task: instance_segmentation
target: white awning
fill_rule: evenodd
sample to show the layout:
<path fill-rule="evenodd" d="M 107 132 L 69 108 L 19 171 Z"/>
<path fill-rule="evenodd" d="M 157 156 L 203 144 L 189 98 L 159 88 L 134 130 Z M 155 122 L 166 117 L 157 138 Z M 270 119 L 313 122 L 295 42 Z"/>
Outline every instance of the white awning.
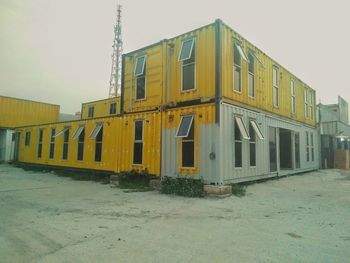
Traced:
<path fill-rule="evenodd" d="M 237 124 L 242 136 L 244 139 L 248 139 L 249 140 L 250 138 L 246 128 L 241 117 L 235 117 L 235 120 Z"/>
<path fill-rule="evenodd" d="M 235 45 L 237 49 L 240 54 L 241 58 L 248 62 L 248 59 L 242 48 L 239 44 L 235 43 Z"/>
<path fill-rule="evenodd" d="M 259 139 L 263 140 L 264 138 L 264 137 L 258 125 L 255 120 L 251 120 L 250 122 L 255 132 Z"/>
<path fill-rule="evenodd" d="M 190 129 L 192 125 L 193 119 L 193 115 L 190 115 L 186 116 L 182 116 L 181 119 L 179 126 L 177 130 L 176 137 L 183 138 L 188 136 Z"/>
<path fill-rule="evenodd" d="M 194 39 L 190 39 L 182 42 L 181 50 L 180 51 L 178 60 L 181 61 L 183 61 L 191 58 L 193 50 L 194 44 Z"/>
<path fill-rule="evenodd" d="M 254 52 L 250 51 L 249 53 L 253 56 L 256 61 L 263 67 L 264 67 L 264 65 L 260 59 L 258 58 Z"/>
<path fill-rule="evenodd" d="M 64 127 L 63 129 L 53 136 L 51 137 L 55 138 L 65 133 L 70 127 Z"/>
<path fill-rule="evenodd" d="M 101 123 L 96 123 L 96 125 L 94 129 L 89 136 L 90 139 L 96 139 L 97 136 L 102 127 L 103 124 Z"/>
<path fill-rule="evenodd" d="M 138 57 L 136 62 L 134 72 L 134 76 L 140 76 L 144 74 L 144 73 L 146 58 L 145 56 L 140 56 L 142 57 Z"/>
<path fill-rule="evenodd" d="M 79 126 L 75 132 L 72 137 L 73 140 L 77 140 L 82 132 L 85 128 L 85 126 Z"/>

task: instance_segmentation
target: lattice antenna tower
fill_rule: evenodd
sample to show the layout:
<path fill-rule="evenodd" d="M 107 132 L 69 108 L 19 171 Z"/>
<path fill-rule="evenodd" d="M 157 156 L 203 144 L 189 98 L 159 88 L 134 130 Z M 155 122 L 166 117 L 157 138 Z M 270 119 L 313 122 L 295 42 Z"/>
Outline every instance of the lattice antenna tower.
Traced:
<path fill-rule="evenodd" d="M 117 18 L 116 23 L 114 27 L 114 34 L 113 47 L 113 53 L 111 57 L 112 59 L 112 64 L 110 80 L 109 97 L 115 97 L 120 95 L 121 87 L 121 74 L 122 60 L 123 44 L 121 32 L 121 9 L 122 7 L 119 3 L 117 6 Z"/>

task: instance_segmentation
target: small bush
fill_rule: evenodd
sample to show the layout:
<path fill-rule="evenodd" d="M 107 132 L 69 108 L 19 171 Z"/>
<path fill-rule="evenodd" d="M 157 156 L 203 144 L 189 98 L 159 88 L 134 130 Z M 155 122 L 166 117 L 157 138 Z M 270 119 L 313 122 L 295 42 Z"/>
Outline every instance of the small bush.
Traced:
<path fill-rule="evenodd" d="M 118 178 L 119 188 L 124 189 L 137 189 L 141 191 L 145 191 L 150 190 L 149 183 L 152 177 L 153 176 L 147 173 L 139 173 L 135 171 L 130 171 L 132 172 L 123 172 L 118 175 Z"/>
<path fill-rule="evenodd" d="M 233 184 L 231 185 L 232 187 L 232 194 L 239 197 L 245 196 L 246 191 L 246 187 L 242 185 L 237 184 Z"/>
<path fill-rule="evenodd" d="M 161 183 L 161 192 L 165 194 L 172 194 L 189 197 L 203 197 L 204 195 L 203 183 L 202 180 L 189 178 L 179 178 L 163 177 Z"/>

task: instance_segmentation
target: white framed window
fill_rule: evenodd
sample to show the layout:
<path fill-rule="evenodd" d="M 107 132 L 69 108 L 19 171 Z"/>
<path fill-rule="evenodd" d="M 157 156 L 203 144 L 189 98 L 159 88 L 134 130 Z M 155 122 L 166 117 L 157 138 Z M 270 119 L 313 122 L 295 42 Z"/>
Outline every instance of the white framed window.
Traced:
<path fill-rule="evenodd" d="M 179 59 L 178 59 L 182 64 L 182 86 L 181 90 L 184 91 L 194 90 L 195 88 L 195 40 L 193 37 L 192 39 L 184 40 L 182 43 L 181 49 L 179 55 Z"/>
<path fill-rule="evenodd" d="M 259 139 L 263 140 L 264 138 L 264 137 L 261 131 L 259 126 L 256 122 L 256 120 L 250 120 L 250 124 L 255 132 Z"/>
<path fill-rule="evenodd" d="M 233 46 L 233 67 L 234 65 L 233 72 L 233 87 L 234 91 L 241 92 L 242 90 L 242 72 L 241 65 L 242 59 L 248 62 L 247 56 L 245 54 L 242 48 L 239 44 L 235 42 Z"/>
<path fill-rule="evenodd" d="M 64 133 L 71 127 L 67 126 L 65 127 L 53 136 L 53 138 L 59 137 L 60 136 L 64 134 Z"/>
<path fill-rule="evenodd" d="M 294 114 L 295 114 L 296 110 L 296 95 L 295 86 L 295 82 L 292 78 L 290 82 L 291 96 L 291 113 Z"/>
<path fill-rule="evenodd" d="M 310 160 L 310 151 L 309 136 L 309 132 L 306 131 L 306 161 L 309 162 Z"/>
<path fill-rule="evenodd" d="M 133 157 L 133 164 L 142 164 L 143 162 L 143 120 L 135 120 L 134 123 L 134 138 Z"/>
<path fill-rule="evenodd" d="M 96 139 L 96 138 L 100 131 L 103 125 L 102 123 L 96 123 L 96 124 L 93 130 L 89 136 L 90 139 Z"/>
<path fill-rule="evenodd" d="M 89 106 L 88 111 L 88 118 L 93 118 L 94 116 L 94 106 Z"/>
<path fill-rule="evenodd" d="M 248 139 L 249 140 L 250 138 L 244 123 L 242 117 L 236 116 L 235 115 L 235 120 L 239 129 L 240 133 L 244 139 Z"/>
<path fill-rule="evenodd" d="M 251 51 L 250 53 L 249 51 L 248 56 L 249 60 L 248 65 L 248 96 L 253 97 L 255 97 L 255 59 Z"/>
<path fill-rule="evenodd" d="M 82 132 L 83 132 L 85 128 L 86 127 L 82 125 L 81 127 L 80 125 L 74 133 L 72 137 L 73 140 L 77 140 Z"/>
<path fill-rule="evenodd" d="M 308 91 L 306 87 L 304 89 L 304 110 L 305 118 L 307 118 L 308 120 L 309 116 L 309 108 L 308 106 L 309 104 L 308 99 L 309 101 L 308 96 Z"/>
<path fill-rule="evenodd" d="M 193 115 L 189 115 L 185 116 L 181 116 L 181 118 L 179 126 L 176 133 L 176 137 L 182 138 L 187 137 L 190 131 L 190 130 L 194 117 Z"/>
<path fill-rule="evenodd" d="M 136 59 L 136 61 L 134 71 L 134 75 L 136 78 L 136 91 L 135 96 L 136 100 L 138 100 L 145 99 L 146 95 L 146 56 L 141 56 Z M 113 114 L 115 113 L 111 113 L 109 114 Z"/>
<path fill-rule="evenodd" d="M 134 75 L 135 77 L 143 75 L 145 71 L 146 58 L 145 56 L 141 56 L 136 59 L 136 61 L 134 71 Z"/>
<path fill-rule="evenodd" d="M 274 107 L 278 107 L 279 105 L 279 89 L 278 72 L 278 68 L 274 66 L 273 66 L 272 70 L 272 74 L 273 90 L 273 103 Z"/>
<path fill-rule="evenodd" d="M 310 111 L 309 115 L 311 120 L 313 120 L 314 115 L 313 112 L 314 114 L 313 109 L 314 101 L 313 97 L 313 93 L 310 89 L 309 91 L 309 100 L 310 100 L 309 104 L 310 102 L 309 107 Z"/>

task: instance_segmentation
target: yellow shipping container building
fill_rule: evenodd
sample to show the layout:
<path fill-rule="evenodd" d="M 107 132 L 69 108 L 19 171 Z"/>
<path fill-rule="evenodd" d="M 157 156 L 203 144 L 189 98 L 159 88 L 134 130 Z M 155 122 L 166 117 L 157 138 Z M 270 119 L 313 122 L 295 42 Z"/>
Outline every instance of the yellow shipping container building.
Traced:
<path fill-rule="evenodd" d="M 318 151 L 315 112 L 315 91 L 310 87 L 237 33 L 220 20 L 173 38 L 167 39 L 124 55 L 122 61 L 122 85 L 120 97 L 93 102 L 84 103 L 82 107 L 82 120 L 71 122 L 22 127 L 16 130 L 20 144 L 18 162 L 106 171 L 115 173 L 132 170 L 143 171 L 159 176 L 179 177 L 186 176 L 202 179 L 205 183 L 218 185 L 296 173 L 318 168 Z"/>

